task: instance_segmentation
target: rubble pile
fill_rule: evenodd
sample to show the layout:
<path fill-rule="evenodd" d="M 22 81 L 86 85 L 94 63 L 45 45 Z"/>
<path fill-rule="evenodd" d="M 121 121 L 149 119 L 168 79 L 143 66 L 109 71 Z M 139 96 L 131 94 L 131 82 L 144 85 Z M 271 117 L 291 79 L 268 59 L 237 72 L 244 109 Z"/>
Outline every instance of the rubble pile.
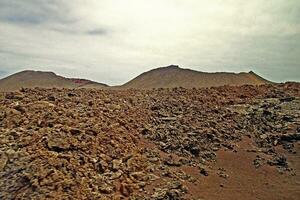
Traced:
<path fill-rule="evenodd" d="M 218 150 L 236 151 L 236 145 L 245 137 L 253 139 L 257 147 L 249 151 L 263 152 L 269 156 L 268 160 L 257 156 L 253 163 L 258 168 L 262 165 L 267 164 L 285 170 L 290 170 L 287 157 L 277 152 L 276 146 L 281 146 L 291 154 L 296 154 L 294 146 L 300 139 L 300 85 L 296 83 L 285 83 L 287 84 L 232 87 L 227 86 L 203 89 L 186 89 L 182 88 L 166 89 L 140 90 L 54 89 L 21 89 L 19 92 L 0 93 L 0 199 L 50 199 L 54 198 L 65 199 L 197 199 L 189 190 L 189 184 L 193 184 L 202 176 L 210 176 L 210 167 L 217 159 Z M 231 179 L 224 168 L 214 173 L 223 179 Z M 197 168 L 199 176 L 194 176 L 184 171 L 186 167 Z"/>
<path fill-rule="evenodd" d="M 282 145 L 291 152 L 293 152 L 293 143 L 300 140 L 300 106 L 299 89 L 292 84 L 274 86 L 266 86 L 221 87 L 208 89 L 196 90 L 174 89 L 170 91 L 164 90 L 158 90 L 153 104 L 148 107 L 153 113 L 152 121 L 143 129 L 142 133 L 147 138 L 155 142 L 162 151 L 169 153 L 173 152 L 180 156 L 193 158 L 189 163 L 193 165 L 198 162 L 204 163 L 207 161 L 212 161 L 216 159 L 216 151 L 222 148 L 234 151 L 236 143 L 241 140 L 243 136 L 253 137 L 257 145 L 262 151 L 270 155 L 279 156 L 274 147 L 278 145 Z"/>

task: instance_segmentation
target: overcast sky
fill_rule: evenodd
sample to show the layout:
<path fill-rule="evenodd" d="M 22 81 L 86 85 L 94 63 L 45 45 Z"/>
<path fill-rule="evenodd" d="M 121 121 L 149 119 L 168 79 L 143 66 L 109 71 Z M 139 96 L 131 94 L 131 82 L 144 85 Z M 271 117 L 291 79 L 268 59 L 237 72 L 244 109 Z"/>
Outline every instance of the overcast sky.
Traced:
<path fill-rule="evenodd" d="M 145 71 L 157 67 L 173 64 L 177 64 L 184 68 L 189 68 L 201 71 L 223 71 L 238 72 L 251 70 L 273 81 L 300 80 L 300 0 L 253 0 L 249 1 L 241 0 L 0 0 L 0 77 L 25 69 L 53 71 L 63 76 L 87 78 L 112 85 L 123 83 Z"/>

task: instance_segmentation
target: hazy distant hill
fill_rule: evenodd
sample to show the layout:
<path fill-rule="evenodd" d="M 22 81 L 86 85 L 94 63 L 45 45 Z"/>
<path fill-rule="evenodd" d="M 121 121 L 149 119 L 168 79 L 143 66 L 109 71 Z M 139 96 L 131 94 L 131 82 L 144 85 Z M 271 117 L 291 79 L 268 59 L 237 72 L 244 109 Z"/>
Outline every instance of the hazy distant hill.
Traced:
<path fill-rule="evenodd" d="M 57 88 L 102 88 L 107 87 L 107 85 L 100 83 L 94 82 L 89 80 L 81 79 L 71 79 L 56 75 L 55 73 L 51 72 L 34 71 L 30 70 L 25 70 L 27 71 L 22 71 L 9 76 L 0 80 L 0 91 L 12 91 L 20 89 L 21 87 L 28 88 L 40 87 L 45 88 L 52 88 L 56 87 Z"/>
<path fill-rule="evenodd" d="M 91 88 L 110 89 L 108 88 L 121 89 L 135 88 L 140 89 L 163 88 L 183 87 L 186 88 L 196 88 L 217 86 L 230 85 L 258 85 L 265 84 L 270 82 L 254 73 L 255 72 L 244 73 L 246 72 L 238 73 L 233 73 L 221 72 L 213 73 L 201 72 L 188 69 L 182 69 L 175 65 L 158 68 L 143 73 L 130 81 L 121 86 L 111 87 L 105 84 L 78 78 L 67 78 L 59 76 L 52 72 L 45 72 L 28 70 L 16 73 L 0 80 L 0 91 L 12 91 L 20 89 L 21 87 L 28 88 L 40 87 L 44 88 Z"/>
<path fill-rule="evenodd" d="M 175 65 L 170 65 L 172 66 L 158 68 L 151 70 L 147 72 L 143 73 L 130 81 L 119 87 L 122 88 L 139 88 L 143 89 L 156 88 L 164 88 L 181 87 L 190 88 L 197 87 L 195 88 L 206 87 L 218 86 L 229 85 L 243 85 L 247 84 L 252 85 L 258 85 L 265 84 L 270 82 L 264 79 L 253 72 L 245 73 L 229 73 L 225 72 L 209 73 L 196 71 L 188 69 L 182 69 Z"/>

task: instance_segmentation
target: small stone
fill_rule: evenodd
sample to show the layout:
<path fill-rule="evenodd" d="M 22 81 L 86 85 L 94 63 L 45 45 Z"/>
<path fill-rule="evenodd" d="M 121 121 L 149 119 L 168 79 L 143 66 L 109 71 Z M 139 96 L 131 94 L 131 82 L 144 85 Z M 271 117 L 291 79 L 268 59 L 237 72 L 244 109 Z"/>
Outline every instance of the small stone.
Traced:
<path fill-rule="evenodd" d="M 280 139 L 283 141 L 289 141 L 287 142 L 295 141 L 299 141 L 300 139 L 300 133 L 289 133 L 291 134 L 286 134 L 282 135 Z"/>
<path fill-rule="evenodd" d="M 206 169 L 205 168 L 201 168 L 200 170 L 200 174 L 205 175 L 203 176 L 208 176 L 209 175 Z"/>
<path fill-rule="evenodd" d="M 16 151 L 13 150 L 13 149 L 9 149 L 5 152 L 7 157 L 10 158 L 14 158 L 16 155 L 17 154 Z"/>
<path fill-rule="evenodd" d="M 255 167 L 255 168 L 259 168 L 262 164 L 263 159 L 258 155 L 257 155 L 254 161 L 253 162 L 253 163 Z"/>
<path fill-rule="evenodd" d="M 134 172 L 130 174 L 131 179 L 135 180 L 139 180 L 140 181 L 144 179 L 145 175 L 143 172 Z"/>
<path fill-rule="evenodd" d="M 132 186 L 131 188 L 129 184 L 126 184 L 122 183 L 120 187 L 120 191 L 123 196 L 127 197 L 131 196 L 130 195 L 133 191 Z"/>
<path fill-rule="evenodd" d="M 144 188 L 146 186 L 146 182 L 140 182 L 136 184 L 141 188 Z"/>
<path fill-rule="evenodd" d="M 53 96 L 48 96 L 48 100 L 51 101 L 55 101 L 55 97 Z"/>
<path fill-rule="evenodd" d="M 114 187 L 106 184 L 101 184 L 99 188 L 100 192 L 101 192 L 105 194 L 110 194 L 114 192 Z"/>
<path fill-rule="evenodd" d="M 19 92 L 14 92 L 6 94 L 5 98 L 8 99 L 15 99 L 19 100 L 23 99 L 25 95 L 23 93 Z"/>
<path fill-rule="evenodd" d="M 66 150 L 70 148 L 70 145 L 66 138 L 62 138 L 53 137 L 49 138 L 48 139 L 48 144 L 47 142 L 49 149 L 50 149 L 54 151 L 60 152 L 61 151 Z"/>
<path fill-rule="evenodd" d="M 112 161 L 112 169 L 116 171 L 119 170 L 122 163 L 122 162 L 123 161 L 119 160 L 116 159 Z"/>
<path fill-rule="evenodd" d="M 21 105 L 18 105 L 14 106 L 14 109 L 22 113 L 25 113 L 26 111 L 25 107 Z"/>
<path fill-rule="evenodd" d="M 81 130 L 75 128 L 71 128 L 73 129 L 70 129 L 70 133 L 73 135 L 77 135 L 81 133 Z"/>
<path fill-rule="evenodd" d="M 260 136 L 261 139 L 265 139 L 269 136 L 267 134 L 263 134 L 261 135 Z"/>
<path fill-rule="evenodd" d="M 282 155 L 278 155 L 280 156 L 274 156 L 273 159 L 269 160 L 268 161 L 267 163 L 272 166 L 274 166 L 275 165 L 285 169 L 289 168 L 288 167 L 288 165 L 286 157 Z"/>
<path fill-rule="evenodd" d="M 108 164 L 103 160 L 102 160 L 96 164 L 96 168 L 98 173 L 103 174 L 107 168 L 108 166 Z"/>
<path fill-rule="evenodd" d="M 164 164 L 165 164 L 169 166 L 173 166 L 177 167 L 181 166 L 181 163 L 180 162 L 173 159 L 173 157 L 169 157 L 165 159 Z"/>
<path fill-rule="evenodd" d="M 121 106 L 116 104 L 111 104 L 109 107 L 110 109 L 115 110 L 121 110 Z"/>
<path fill-rule="evenodd" d="M 296 99 L 294 98 L 296 97 L 289 96 L 291 97 L 286 97 L 280 98 L 280 101 L 283 102 L 290 102 Z"/>
<path fill-rule="evenodd" d="M 163 117 L 159 119 L 162 119 L 160 120 L 167 121 L 175 121 L 178 119 L 175 117 Z"/>
<path fill-rule="evenodd" d="M 170 199 L 175 199 L 173 200 L 178 199 L 180 198 L 180 193 L 182 193 L 178 190 L 176 189 L 172 189 L 168 191 L 167 190 L 167 195 L 169 198 Z"/>
<path fill-rule="evenodd" d="M 104 103 L 111 103 L 111 99 L 110 98 L 106 98 L 102 101 L 104 101 Z"/>
<path fill-rule="evenodd" d="M 8 161 L 8 157 L 3 153 L 1 153 L 0 158 L 0 172 L 4 169 Z"/>
<path fill-rule="evenodd" d="M 226 174 L 222 171 L 221 171 L 217 173 L 219 176 L 219 177 L 227 179 L 227 178 L 230 176 Z"/>
<path fill-rule="evenodd" d="M 159 160 L 160 159 L 156 157 L 152 157 L 148 159 L 149 161 L 155 163 L 153 162 L 158 162 Z"/>
<path fill-rule="evenodd" d="M 192 154 L 195 156 L 199 156 L 200 150 L 197 146 L 194 146 L 190 148 L 191 155 Z"/>
<path fill-rule="evenodd" d="M 147 180 L 152 181 L 158 180 L 160 177 L 154 174 L 148 174 L 147 176 Z"/>
<path fill-rule="evenodd" d="M 171 182 L 166 186 L 170 189 L 177 189 L 181 188 L 182 184 L 180 181 L 174 181 L 172 182 Z"/>
<path fill-rule="evenodd" d="M 69 97 L 73 97 L 77 95 L 74 93 L 69 93 L 67 94 Z"/>
<path fill-rule="evenodd" d="M 94 102 L 90 100 L 89 102 L 88 100 L 88 105 L 91 106 L 95 105 L 94 104 Z"/>
<path fill-rule="evenodd" d="M 117 171 L 117 172 L 112 174 L 110 178 L 110 180 L 114 180 L 120 178 L 122 175 L 123 174 L 121 170 Z"/>
<path fill-rule="evenodd" d="M 166 193 L 167 195 L 167 189 L 163 189 L 157 188 L 154 193 L 151 197 L 152 199 L 161 200 L 166 199 L 167 197 Z"/>

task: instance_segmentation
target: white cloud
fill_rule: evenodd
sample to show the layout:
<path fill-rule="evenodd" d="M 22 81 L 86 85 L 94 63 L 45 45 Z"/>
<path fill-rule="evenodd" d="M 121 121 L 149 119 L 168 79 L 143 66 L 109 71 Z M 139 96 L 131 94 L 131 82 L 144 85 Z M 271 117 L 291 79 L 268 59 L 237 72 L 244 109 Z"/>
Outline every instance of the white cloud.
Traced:
<path fill-rule="evenodd" d="M 88 0 L 57 1 L 45 0 L 41 1 L 31 0 L 26 1 L 0 0 L 0 63 L 1 71 L 13 72 L 27 68 L 46 70 L 51 70 L 67 76 L 82 76 L 111 84 L 118 84 L 123 83 L 138 74 L 154 67 L 172 64 L 176 64 L 204 71 L 244 71 L 254 70 L 270 79 L 280 81 L 289 79 L 300 80 L 299 60 L 300 46 L 300 5 L 297 0 L 286 1 L 280 0 L 268 1 L 258 0 L 250 1 L 224 0 L 213 0 L 209 1 L 199 0 L 148 0 Z M 285 74 L 280 74 L 283 67 L 285 67 Z"/>

